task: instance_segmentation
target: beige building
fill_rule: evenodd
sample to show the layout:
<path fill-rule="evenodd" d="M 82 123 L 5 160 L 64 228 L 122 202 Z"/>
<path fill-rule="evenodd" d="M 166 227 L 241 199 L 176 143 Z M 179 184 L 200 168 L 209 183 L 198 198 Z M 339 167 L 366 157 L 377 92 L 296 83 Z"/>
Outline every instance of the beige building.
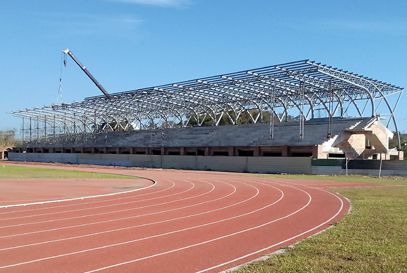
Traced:
<path fill-rule="evenodd" d="M 404 156 L 403 152 L 389 146 L 389 141 L 394 137 L 394 133 L 389 130 L 382 124 L 378 118 L 371 118 L 358 121 L 356 123 L 345 129 L 339 134 L 334 136 L 323 143 L 318 145 L 318 154 L 313 157 L 320 158 L 324 158 L 341 157 L 345 156 L 349 159 L 384 159 L 382 160 L 398 159 L 403 160 Z"/>

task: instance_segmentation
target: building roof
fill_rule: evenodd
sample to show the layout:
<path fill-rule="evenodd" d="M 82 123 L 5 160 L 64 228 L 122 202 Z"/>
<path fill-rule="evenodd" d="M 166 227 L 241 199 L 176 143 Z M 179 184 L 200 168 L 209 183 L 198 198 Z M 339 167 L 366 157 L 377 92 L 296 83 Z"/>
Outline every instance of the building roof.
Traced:
<path fill-rule="evenodd" d="M 206 119 L 211 120 L 214 125 L 218 125 L 220 120 L 227 116 L 233 124 L 238 122 L 238 117 L 244 112 L 252 111 L 250 115 L 253 123 L 259 122 L 262 112 L 268 111 L 281 121 L 290 116 L 302 116 L 306 119 L 311 119 L 320 115 L 328 117 L 344 117 L 348 116 L 369 117 L 376 115 L 380 104 L 385 105 L 388 112 L 382 114 L 391 118 L 397 132 L 397 123 L 393 113 L 396 103 L 389 103 L 388 96 L 395 94 L 401 95 L 403 88 L 395 85 L 309 60 L 297 61 L 213 76 L 111 94 L 111 99 L 104 96 L 87 97 L 83 101 L 64 104 L 58 104 L 12 112 L 16 116 L 47 124 L 53 122 L 54 127 L 64 128 L 64 133 L 85 132 L 96 130 L 98 124 L 109 126 L 111 130 L 127 130 L 130 123 L 142 127 L 147 123 L 151 128 L 151 123 L 158 125 L 170 121 L 177 126 L 185 126 L 192 118 L 199 124 Z"/>

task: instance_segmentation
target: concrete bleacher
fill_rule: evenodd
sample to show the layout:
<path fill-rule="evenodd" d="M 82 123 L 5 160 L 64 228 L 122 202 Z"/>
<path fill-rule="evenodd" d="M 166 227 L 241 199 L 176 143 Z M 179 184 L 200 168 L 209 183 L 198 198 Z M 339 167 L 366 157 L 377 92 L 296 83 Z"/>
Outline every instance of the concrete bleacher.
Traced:
<path fill-rule="evenodd" d="M 49 162 L 147 167 L 158 168 L 172 168 L 229 171 L 276 173 L 282 172 L 290 173 L 340 174 L 344 172 L 342 166 L 312 166 L 313 159 L 330 159 L 335 158 L 340 160 L 351 159 L 402 159 L 402 153 L 388 147 L 388 140 L 394 134 L 381 124 L 379 118 L 335 118 L 329 123 L 328 119 L 315 119 L 305 122 L 303 137 L 300 137 L 300 125 L 298 121 L 292 121 L 275 124 L 273 137 L 270 136 L 270 125 L 266 123 L 239 125 L 213 126 L 143 130 L 127 132 L 114 132 L 94 134 L 74 134 L 45 138 L 27 143 L 9 153 L 11 160 Z"/>
<path fill-rule="evenodd" d="M 213 126 L 159 129 L 151 130 L 141 130 L 129 132 L 113 132 L 97 134 L 91 137 L 87 135 L 77 135 L 70 138 L 65 136 L 61 137 L 45 139 L 27 145 L 33 147 L 46 147 L 48 146 L 57 147 L 149 147 L 228 147 L 232 146 L 239 147 L 266 146 L 310 146 L 320 144 L 327 141 L 328 131 L 328 123 L 327 119 L 316 119 L 305 122 L 304 137 L 300 138 L 300 130 L 299 123 L 294 121 L 276 124 L 274 126 L 274 135 L 271 139 L 270 130 L 270 125 L 266 123 L 239 125 Z M 354 118 L 350 119 L 336 118 L 331 123 L 332 130 L 331 137 L 339 135 L 346 130 L 356 126 L 361 129 L 364 124 L 368 124 L 371 118 Z"/>

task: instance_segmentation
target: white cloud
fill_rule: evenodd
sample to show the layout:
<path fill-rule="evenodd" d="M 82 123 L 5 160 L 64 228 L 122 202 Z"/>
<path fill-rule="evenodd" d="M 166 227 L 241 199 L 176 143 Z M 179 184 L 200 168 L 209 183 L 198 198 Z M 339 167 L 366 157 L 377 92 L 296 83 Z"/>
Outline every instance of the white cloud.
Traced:
<path fill-rule="evenodd" d="M 188 0 L 108 0 L 111 2 L 118 2 L 131 4 L 146 5 L 156 6 L 163 7 L 180 7 L 185 6 L 188 2 Z"/>

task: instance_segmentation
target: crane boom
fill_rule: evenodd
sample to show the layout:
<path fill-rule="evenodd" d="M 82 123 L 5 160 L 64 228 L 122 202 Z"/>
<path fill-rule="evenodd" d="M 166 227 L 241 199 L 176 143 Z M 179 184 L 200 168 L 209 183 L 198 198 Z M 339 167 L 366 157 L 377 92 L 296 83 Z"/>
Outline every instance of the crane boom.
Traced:
<path fill-rule="evenodd" d="M 105 96 L 109 99 L 111 99 L 111 96 L 107 91 L 96 79 L 89 71 L 86 67 L 79 62 L 79 61 L 69 49 L 66 49 L 62 51 L 64 53 L 72 58 L 72 59 L 82 70 L 92 81 Z"/>

